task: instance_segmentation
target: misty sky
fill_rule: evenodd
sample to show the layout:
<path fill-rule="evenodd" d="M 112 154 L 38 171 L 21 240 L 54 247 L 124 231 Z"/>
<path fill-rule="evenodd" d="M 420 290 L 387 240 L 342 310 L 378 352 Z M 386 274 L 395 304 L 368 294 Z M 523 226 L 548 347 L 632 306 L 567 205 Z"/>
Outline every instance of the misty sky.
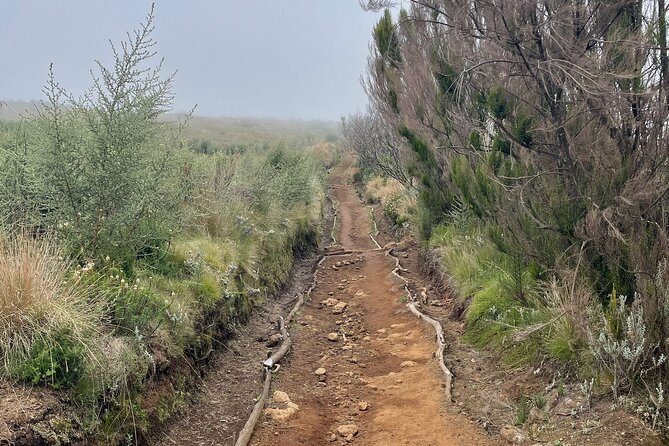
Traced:
<path fill-rule="evenodd" d="M 357 0 L 156 0 L 155 38 L 159 55 L 165 58 L 165 73 L 179 69 L 174 87 L 176 111 L 184 111 L 198 103 L 197 115 L 289 118 L 334 120 L 345 114 L 364 109 L 366 102 L 359 80 L 365 69 L 371 30 L 377 16 L 361 10 Z M 111 53 L 108 40 L 119 41 L 142 21 L 152 2 L 144 0 L 3 0 L 0 16 L 0 100 L 39 100 L 49 65 L 53 61 L 57 80 L 68 90 L 79 93 L 90 84 L 90 69 L 94 67 L 94 59 L 110 62 Z"/>

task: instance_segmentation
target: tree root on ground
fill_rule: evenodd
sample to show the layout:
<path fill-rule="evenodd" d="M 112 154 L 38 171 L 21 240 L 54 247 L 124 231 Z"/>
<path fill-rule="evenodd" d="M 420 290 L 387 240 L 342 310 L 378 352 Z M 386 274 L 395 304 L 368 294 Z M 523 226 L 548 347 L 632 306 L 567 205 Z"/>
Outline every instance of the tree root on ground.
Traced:
<path fill-rule="evenodd" d="M 272 374 L 278 370 L 280 361 L 288 352 L 292 344 L 292 340 L 286 327 L 297 313 L 303 304 L 310 296 L 317 284 L 317 273 L 322 264 L 329 255 L 323 254 L 317 264 L 312 277 L 312 283 L 304 295 L 300 293 L 297 296 L 297 301 L 285 319 L 279 316 L 278 327 L 283 339 L 282 343 L 278 350 L 263 362 L 264 376 L 264 384 L 263 391 L 256 402 L 249 418 L 239 434 L 235 446 L 247 446 L 258 422 L 269 397 L 270 388 L 271 386 Z"/>
<path fill-rule="evenodd" d="M 452 402 L 452 385 L 453 375 L 444 362 L 443 354 L 446 347 L 445 338 L 443 328 L 439 322 L 423 313 L 418 309 L 416 295 L 410 291 L 408 284 L 410 282 L 400 274 L 399 271 L 406 272 L 408 271 L 401 266 L 399 258 L 393 254 L 393 250 L 391 249 L 385 252 L 394 259 L 396 265 L 392 272 L 397 277 L 404 283 L 404 289 L 407 294 L 409 302 L 406 305 L 410 312 L 432 326 L 436 333 L 437 351 L 433 354 L 436 360 L 445 377 L 445 394 L 448 402 Z M 426 300 L 426 294 L 423 290 L 423 299 Z"/>

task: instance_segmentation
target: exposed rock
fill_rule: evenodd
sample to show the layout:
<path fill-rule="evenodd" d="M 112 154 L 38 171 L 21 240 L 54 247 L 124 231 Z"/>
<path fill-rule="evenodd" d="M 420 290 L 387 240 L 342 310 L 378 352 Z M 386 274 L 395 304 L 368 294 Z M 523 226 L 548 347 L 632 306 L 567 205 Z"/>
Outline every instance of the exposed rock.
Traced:
<path fill-rule="evenodd" d="M 555 414 L 568 416 L 583 411 L 585 407 L 585 398 L 581 395 L 571 397 L 567 395 L 559 401 L 556 405 L 554 409 Z"/>
<path fill-rule="evenodd" d="M 549 410 L 553 409 L 557 404 L 559 400 L 559 393 L 557 389 L 553 389 L 547 394 L 546 399 L 546 409 Z"/>
<path fill-rule="evenodd" d="M 322 301 L 321 300 L 321 304 L 331 307 L 336 305 L 340 302 L 336 299 L 334 298 L 329 298 Z"/>
<path fill-rule="evenodd" d="M 337 433 L 341 436 L 345 438 L 349 436 L 349 435 L 353 436 L 357 435 L 358 431 L 358 427 L 357 425 L 352 423 L 353 424 L 347 424 L 338 426 L 337 429 Z"/>
<path fill-rule="evenodd" d="M 317 369 L 316 368 L 315 372 L 314 372 L 316 376 L 321 376 L 326 374 L 326 369 L 322 367 L 321 367 Z"/>
<path fill-rule="evenodd" d="M 358 402 L 357 406 L 360 411 L 367 411 L 369 407 L 369 404 L 365 401 L 362 401 Z"/>
<path fill-rule="evenodd" d="M 344 302 L 340 302 L 336 304 L 333 309 L 333 314 L 342 314 L 347 306 L 348 305 Z"/>
<path fill-rule="evenodd" d="M 416 367 L 417 363 L 413 361 L 405 361 L 400 364 L 401 369 L 402 368 Z"/>
<path fill-rule="evenodd" d="M 282 342 L 283 338 L 281 334 L 272 334 L 268 339 L 266 343 L 267 348 L 268 347 L 274 347 L 278 345 Z"/>
<path fill-rule="evenodd" d="M 547 413 L 539 409 L 536 407 L 532 407 L 529 412 L 528 418 L 528 422 L 531 423 L 536 423 L 546 421 L 548 418 Z"/>
<path fill-rule="evenodd" d="M 334 332 L 330 332 L 327 337 L 329 341 L 335 342 L 338 341 L 339 336 L 338 335 L 338 334 Z"/>
<path fill-rule="evenodd" d="M 275 391 L 272 398 L 273 403 L 279 405 L 279 407 L 266 409 L 265 414 L 277 422 L 285 422 L 291 419 L 299 409 L 298 405 L 290 401 L 289 397 L 285 392 L 279 391 Z"/>
<path fill-rule="evenodd" d="M 528 434 L 523 430 L 513 426 L 509 425 L 505 425 L 500 432 L 500 437 L 507 442 L 511 444 L 518 445 L 523 445 L 528 443 L 530 439 Z"/>
<path fill-rule="evenodd" d="M 272 397 L 272 401 L 276 403 L 287 403 L 291 401 L 287 393 L 279 390 L 275 391 Z"/>

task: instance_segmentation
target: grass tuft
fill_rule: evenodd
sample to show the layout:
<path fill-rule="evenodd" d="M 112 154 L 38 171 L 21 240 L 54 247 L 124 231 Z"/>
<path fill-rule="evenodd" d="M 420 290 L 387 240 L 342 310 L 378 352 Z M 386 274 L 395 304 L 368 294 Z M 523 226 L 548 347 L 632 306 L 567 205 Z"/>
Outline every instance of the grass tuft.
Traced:
<path fill-rule="evenodd" d="M 35 355 L 52 357 L 56 348 L 66 344 L 83 354 L 90 351 L 91 337 L 98 329 L 101 316 L 100 307 L 95 301 L 95 291 L 92 286 L 83 284 L 80 280 L 81 274 L 86 274 L 87 268 L 76 269 L 74 276 L 68 277 L 68 263 L 64 261 L 59 250 L 50 239 L 36 241 L 24 236 L 19 236 L 9 241 L 4 241 L 0 246 L 0 352 L 3 358 L 3 372 L 8 375 L 16 371 L 19 365 L 36 360 Z"/>

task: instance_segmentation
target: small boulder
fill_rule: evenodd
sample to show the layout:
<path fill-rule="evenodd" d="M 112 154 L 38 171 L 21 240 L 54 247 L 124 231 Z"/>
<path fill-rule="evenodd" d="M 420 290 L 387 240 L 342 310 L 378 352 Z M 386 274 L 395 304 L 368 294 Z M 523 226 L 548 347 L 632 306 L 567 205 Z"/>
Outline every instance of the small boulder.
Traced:
<path fill-rule="evenodd" d="M 358 428 L 356 424 L 344 424 L 346 425 L 341 425 L 337 427 L 337 432 L 340 436 L 345 438 L 349 436 L 353 436 L 357 435 L 358 432 Z"/>
<path fill-rule="evenodd" d="M 314 373 L 317 376 L 321 376 L 326 374 L 326 369 L 322 367 L 316 369 Z"/>
<path fill-rule="evenodd" d="M 340 302 L 335 305 L 334 306 L 333 310 L 333 314 L 339 314 L 343 313 L 347 306 L 348 305 L 344 302 Z"/>
<path fill-rule="evenodd" d="M 272 401 L 276 403 L 287 403 L 291 401 L 287 393 L 279 390 L 275 391 L 272 397 Z"/>
<path fill-rule="evenodd" d="M 334 342 L 338 341 L 338 339 L 339 337 L 337 333 L 333 332 L 330 332 L 327 337 L 329 341 Z"/>
<path fill-rule="evenodd" d="M 365 401 L 361 401 L 357 403 L 358 410 L 363 411 L 363 412 L 368 410 L 369 406 L 369 404 Z"/>
<path fill-rule="evenodd" d="M 412 361 L 405 361 L 400 364 L 401 369 L 402 368 L 407 368 L 414 367 L 418 364 L 416 362 Z"/>
<path fill-rule="evenodd" d="M 283 341 L 283 337 L 279 334 L 272 334 L 268 339 L 266 343 L 267 348 L 268 347 L 274 347 L 278 345 Z"/>
<path fill-rule="evenodd" d="M 500 437 L 508 443 L 516 445 L 523 445 L 528 443 L 530 439 L 528 434 L 523 430 L 511 425 L 505 425 L 500 432 Z"/>

